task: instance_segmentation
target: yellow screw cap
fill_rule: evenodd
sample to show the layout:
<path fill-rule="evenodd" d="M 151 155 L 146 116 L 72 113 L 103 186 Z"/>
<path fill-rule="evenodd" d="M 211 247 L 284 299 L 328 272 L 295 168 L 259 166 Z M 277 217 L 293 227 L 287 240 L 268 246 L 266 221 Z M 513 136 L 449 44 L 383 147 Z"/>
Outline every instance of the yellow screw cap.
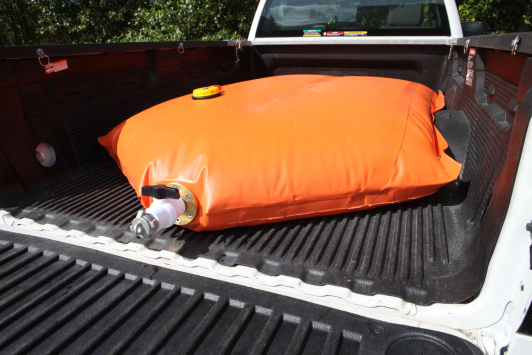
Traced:
<path fill-rule="evenodd" d="M 221 95 L 221 86 L 217 85 L 212 85 L 214 86 L 205 87 L 196 89 L 193 91 L 192 98 L 196 100 L 201 99 L 208 99 L 216 97 Z"/>

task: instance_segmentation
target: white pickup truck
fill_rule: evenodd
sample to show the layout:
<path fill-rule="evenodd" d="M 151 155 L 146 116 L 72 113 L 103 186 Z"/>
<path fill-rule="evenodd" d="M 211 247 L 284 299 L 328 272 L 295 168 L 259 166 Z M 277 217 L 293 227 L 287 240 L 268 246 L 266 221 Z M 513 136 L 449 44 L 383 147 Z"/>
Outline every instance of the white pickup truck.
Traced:
<path fill-rule="evenodd" d="M 481 35 L 481 23 L 464 23 L 465 38 L 454 0 L 261 0 L 247 41 L 137 43 L 0 47 L 0 304 L 0 353 L 204 353 L 515 354 L 532 354 L 532 315 L 528 310 L 532 296 L 532 133 L 529 125 L 532 112 L 532 34 Z M 449 154 L 463 165 L 459 180 L 430 196 L 405 203 L 339 215 L 199 233 L 175 226 L 142 240 L 128 229 L 141 206 L 132 187 L 96 140 L 128 117 L 162 102 L 191 93 L 194 88 L 288 74 L 388 77 L 416 82 L 445 94 L 446 107 L 435 115 L 435 124 L 449 144 Z M 176 113 L 175 131 L 186 135 L 186 118 Z"/>

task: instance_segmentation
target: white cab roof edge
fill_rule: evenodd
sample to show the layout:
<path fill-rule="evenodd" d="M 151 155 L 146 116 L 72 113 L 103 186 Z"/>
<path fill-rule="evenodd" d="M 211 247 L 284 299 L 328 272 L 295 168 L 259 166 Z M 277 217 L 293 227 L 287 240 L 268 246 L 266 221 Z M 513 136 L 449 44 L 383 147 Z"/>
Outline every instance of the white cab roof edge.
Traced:
<path fill-rule="evenodd" d="M 445 5 L 449 22 L 451 33 L 451 37 L 455 38 L 462 38 L 463 36 L 462 28 L 458 10 L 455 0 L 444 0 Z"/>
<path fill-rule="evenodd" d="M 260 0 L 255 14 L 249 34 L 248 39 L 248 41 L 254 41 L 256 37 L 256 33 L 263 9 L 267 1 L 268 0 Z"/>
<path fill-rule="evenodd" d="M 254 45 L 329 45 L 333 44 L 344 45 L 348 44 L 369 45 L 456 45 L 458 39 L 444 36 L 418 36 L 388 37 L 380 36 L 378 37 L 333 37 L 335 38 L 321 37 L 309 38 L 305 37 L 257 38 L 251 42 Z"/>

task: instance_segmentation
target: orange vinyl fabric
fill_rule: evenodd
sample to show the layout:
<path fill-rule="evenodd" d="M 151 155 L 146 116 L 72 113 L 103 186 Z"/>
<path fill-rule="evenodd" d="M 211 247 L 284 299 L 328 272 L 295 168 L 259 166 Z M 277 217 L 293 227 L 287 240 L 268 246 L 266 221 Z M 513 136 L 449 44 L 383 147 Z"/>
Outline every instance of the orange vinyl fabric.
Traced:
<path fill-rule="evenodd" d="M 265 78 L 232 84 L 222 88 L 222 96 L 207 100 L 193 100 L 190 95 L 170 100 L 142 112 L 125 121 L 99 140 L 119 165 L 139 195 L 142 186 L 178 182 L 188 187 L 195 195 L 199 205 L 197 217 L 185 227 L 196 231 L 213 230 L 340 213 L 406 201 L 431 194 L 458 177 L 462 166 L 444 153 L 447 143 L 433 124 L 433 113 L 444 106 L 444 96 L 420 84 L 395 79 L 371 77 L 336 77 L 313 75 L 291 75 Z M 140 197 L 146 209 L 151 203 L 150 197 Z"/>

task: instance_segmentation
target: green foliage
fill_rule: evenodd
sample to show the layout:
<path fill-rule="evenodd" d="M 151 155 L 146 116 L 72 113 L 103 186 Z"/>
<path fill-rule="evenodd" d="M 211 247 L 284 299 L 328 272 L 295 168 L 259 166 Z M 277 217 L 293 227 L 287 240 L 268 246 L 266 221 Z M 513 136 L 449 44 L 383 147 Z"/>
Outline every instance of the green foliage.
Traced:
<path fill-rule="evenodd" d="M 161 41 L 241 39 L 247 37 L 258 2 L 257 0 L 224 1 L 220 0 L 152 0 L 149 7 L 139 8 L 135 13 L 126 32 L 115 37 L 115 41 Z"/>
<path fill-rule="evenodd" d="M 458 0 L 459 9 L 461 21 L 483 21 L 485 34 L 532 31 L 532 0 Z"/>
<path fill-rule="evenodd" d="M 0 45 L 60 44 L 75 43 L 85 43 L 108 42 L 126 31 L 135 11 L 147 2 L 139 0 L 0 0 Z"/>
<path fill-rule="evenodd" d="M 62 44 L 75 43 L 92 43 L 134 41 L 205 40 L 232 39 L 243 39 L 247 37 L 256 8 L 259 0 L 0 0 L 0 45 Z"/>
<path fill-rule="evenodd" d="M 36 24 L 35 19 L 38 15 L 38 9 L 36 9 L 30 1 L 18 0 L 0 0 L 0 45 L 29 44 L 35 44 L 35 35 L 37 23 Z"/>
<path fill-rule="evenodd" d="M 242 39 L 247 37 L 259 0 L 0 0 L 0 45 L 62 44 L 73 43 L 90 43 L 136 41 L 156 41 Z M 528 31 L 532 30 L 532 0 L 457 0 L 462 21 L 484 21 L 486 33 L 498 33 Z M 385 22 L 386 15 L 376 13 L 371 16 L 362 16 L 362 11 L 357 17 L 357 22 L 372 19 Z"/>
<path fill-rule="evenodd" d="M 356 26 L 362 28 L 378 28 L 386 26 L 387 22 L 388 14 L 390 10 L 390 6 L 373 6 L 369 7 L 363 7 L 357 11 L 356 18 Z"/>

